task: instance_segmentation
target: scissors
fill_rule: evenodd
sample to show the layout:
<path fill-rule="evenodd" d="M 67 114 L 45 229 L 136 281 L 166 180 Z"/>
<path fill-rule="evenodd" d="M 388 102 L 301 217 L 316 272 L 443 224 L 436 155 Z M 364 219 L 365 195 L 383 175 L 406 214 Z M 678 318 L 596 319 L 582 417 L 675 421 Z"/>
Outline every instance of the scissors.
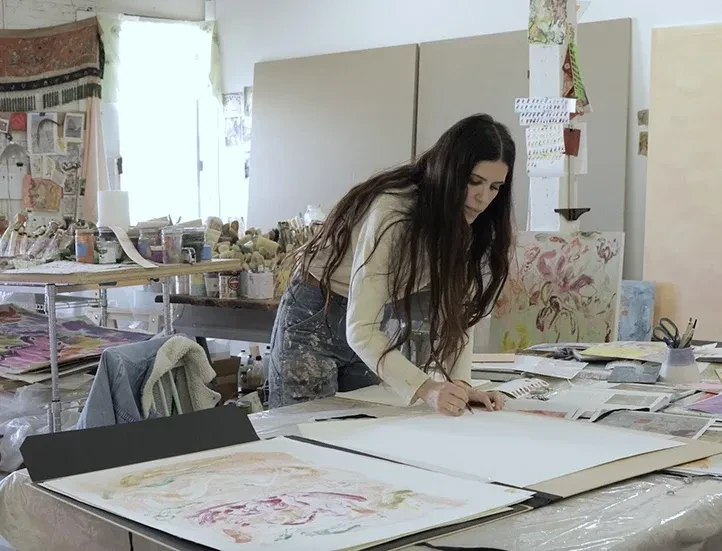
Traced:
<path fill-rule="evenodd" d="M 680 334 L 677 326 L 671 319 L 664 317 L 660 319 L 660 320 L 658 325 L 654 328 L 653 337 L 658 340 L 665 342 L 670 347 L 675 348 L 679 348 L 680 342 Z"/>

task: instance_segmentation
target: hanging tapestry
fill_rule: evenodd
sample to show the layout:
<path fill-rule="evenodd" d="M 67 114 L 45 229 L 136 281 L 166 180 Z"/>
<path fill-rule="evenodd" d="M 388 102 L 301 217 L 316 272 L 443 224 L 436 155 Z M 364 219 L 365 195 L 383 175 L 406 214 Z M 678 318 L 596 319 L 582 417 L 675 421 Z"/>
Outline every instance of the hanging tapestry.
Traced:
<path fill-rule="evenodd" d="M 70 24 L 31 30 L 0 30 L 0 112 L 32 112 L 41 111 L 90 97 L 100 97 L 104 63 L 104 53 L 96 17 Z"/>

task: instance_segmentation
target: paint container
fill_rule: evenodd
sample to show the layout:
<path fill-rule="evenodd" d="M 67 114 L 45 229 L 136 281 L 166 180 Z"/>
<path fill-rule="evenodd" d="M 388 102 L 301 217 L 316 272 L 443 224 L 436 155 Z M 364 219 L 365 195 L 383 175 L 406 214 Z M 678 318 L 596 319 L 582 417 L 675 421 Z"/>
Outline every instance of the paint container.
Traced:
<path fill-rule="evenodd" d="M 213 298 L 219 298 L 219 273 L 207 273 L 204 278 L 205 282 L 206 296 Z"/>
<path fill-rule="evenodd" d="M 194 274 L 190 276 L 190 295 L 196 297 L 206 297 L 206 289 L 204 275 L 202 274 Z"/>
<path fill-rule="evenodd" d="M 117 238 L 112 230 L 108 228 L 99 228 L 99 233 L 96 246 L 98 253 L 98 264 L 114 264 L 119 262 L 122 257 L 122 248 Z"/>
<path fill-rule="evenodd" d="M 161 258 L 160 262 L 162 262 L 162 242 L 161 231 L 156 228 L 140 228 L 137 246 L 138 251 L 143 258 L 157 262 L 159 262 L 153 258 L 151 247 L 157 247 L 161 254 Z"/>
<path fill-rule="evenodd" d="M 95 249 L 96 241 L 95 230 L 89 229 L 77 229 L 75 236 L 75 241 L 76 261 L 82 263 L 91 264 L 95 264 Z"/>
<path fill-rule="evenodd" d="M 163 264 L 182 264 L 182 251 L 183 229 L 175 226 L 170 226 L 162 229 L 162 243 L 163 247 L 162 252 L 163 256 L 162 261 Z"/>
<path fill-rule="evenodd" d="M 203 247 L 200 259 L 204 262 L 207 261 L 211 261 L 212 259 L 212 246 L 207 243 Z"/>
<path fill-rule="evenodd" d="M 205 232 L 205 228 L 201 227 L 189 227 L 187 228 L 183 228 L 182 241 L 182 246 L 184 249 L 191 248 L 195 250 L 195 260 L 198 261 L 202 258 L 204 248 L 206 241 Z"/>
<path fill-rule="evenodd" d="M 239 288 L 240 284 L 239 277 L 239 273 L 235 272 L 236 273 L 221 273 L 219 276 L 219 297 L 222 299 L 234 299 L 239 297 Z"/>
<path fill-rule="evenodd" d="M 176 276 L 176 294 L 183 295 L 189 295 L 191 290 L 190 281 L 191 276 L 186 275 L 182 276 Z"/>
<path fill-rule="evenodd" d="M 259 300 L 268 300 L 273 298 L 274 294 L 274 279 L 273 272 L 266 272 L 258 273 L 248 272 L 247 295 L 248 298 Z"/>
<path fill-rule="evenodd" d="M 660 374 L 661 382 L 679 384 L 696 383 L 700 382 L 701 376 L 691 347 L 683 348 L 674 348 L 666 347 L 665 354 L 661 367 Z"/>

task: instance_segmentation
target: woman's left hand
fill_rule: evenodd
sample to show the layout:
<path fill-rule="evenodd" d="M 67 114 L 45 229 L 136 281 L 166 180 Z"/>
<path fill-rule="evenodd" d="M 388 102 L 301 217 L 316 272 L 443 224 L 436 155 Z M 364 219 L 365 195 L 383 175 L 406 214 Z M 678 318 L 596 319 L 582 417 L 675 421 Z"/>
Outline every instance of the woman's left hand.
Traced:
<path fill-rule="evenodd" d="M 465 389 L 469 397 L 469 404 L 476 405 L 481 405 L 490 411 L 498 411 L 503 409 L 505 399 L 501 393 L 493 391 L 486 392 L 473 389 L 465 381 L 454 381 L 454 383 Z"/>

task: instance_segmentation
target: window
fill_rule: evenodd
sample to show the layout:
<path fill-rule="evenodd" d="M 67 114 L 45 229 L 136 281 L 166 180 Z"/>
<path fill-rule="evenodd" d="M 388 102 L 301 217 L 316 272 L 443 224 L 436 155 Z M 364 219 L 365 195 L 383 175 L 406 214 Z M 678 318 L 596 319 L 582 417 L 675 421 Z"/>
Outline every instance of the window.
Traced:
<path fill-rule="evenodd" d="M 118 56 L 120 61 L 118 71 L 118 99 L 119 145 L 122 162 L 121 189 L 129 191 L 131 222 L 135 222 L 170 215 L 175 219 L 189 220 L 219 213 L 218 188 L 218 114 L 220 106 L 210 85 L 212 39 L 210 24 L 163 21 L 123 17 L 119 26 Z"/>

